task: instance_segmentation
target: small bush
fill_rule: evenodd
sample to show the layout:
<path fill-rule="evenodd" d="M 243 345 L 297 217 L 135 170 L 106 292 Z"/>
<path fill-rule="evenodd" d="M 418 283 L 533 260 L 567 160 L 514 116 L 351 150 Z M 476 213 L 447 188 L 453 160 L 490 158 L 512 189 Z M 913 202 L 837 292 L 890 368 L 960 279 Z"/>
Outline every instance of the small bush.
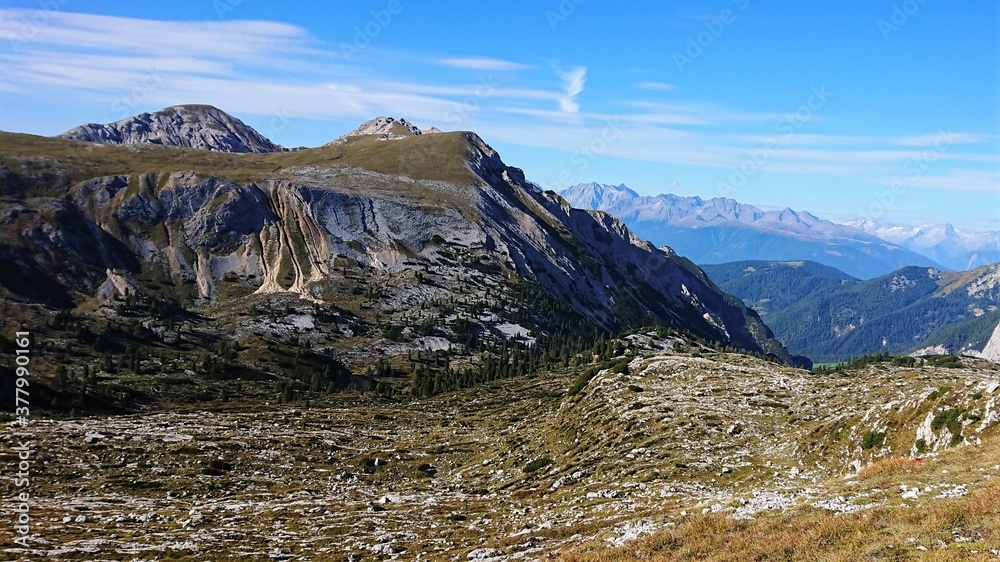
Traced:
<path fill-rule="evenodd" d="M 952 435 L 951 445 L 957 445 L 965 439 L 961 432 L 963 428 L 962 419 L 967 411 L 965 408 L 957 407 L 953 407 L 936 414 L 931 423 L 931 427 L 935 432 L 943 428 L 947 428 Z"/>
<path fill-rule="evenodd" d="M 942 386 L 937 389 L 933 391 L 928 395 L 927 400 L 935 400 L 939 398 L 951 390 L 951 386 Z"/>
<path fill-rule="evenodd" d="M 547 457 L 539 457 L 525 465 L 522 472 L 529 473 L 535 472 L 552 464 L 553 461 Z"/>
<path fill-rule="evenodd" d="M 401 326 L 392 324 L 388 324 L 383 330 L 383 337 L 391 341 L 395 342 L 399 342 L 403 340 L 403 332 L 404 328 Z"/>
<path fill-rule="evenodd" d="M 635 385 L 629 385 L 628 388 L 630 391 L 640 393 L 644 391 L 644 390 L 641 386 Z"/>
<path fill-rule="evenodd" d="M 232 469 L 233 465 L 231 463 L 218 459 L 214 459 L 209 462 L 207 466 L 202 469 L 203 474 L 211 476 L 221 476 Z"/>
<path fill-rule="evenodd" d="M 862 445 L 862 450 L 868 450 L 876 448 L 880 448 L 884 444 L 886 435 L 885 432 L 877 432 L 869 431 L 863 436 Z"/>
<path fill-rule="evenodd" d="M 932 356 L 927 358 L 928 362 L 934 367 L 953 368 L 960 368 L 963 366 L 959 358 L 954 355 L 946 355 L 942 356 Z"/>
<path fill-rule="evenodd" d="M 596 374 L 601 371 L 600 367 L 590 367 L 580 374 L 571 386 L 567 393 L 570 396 L 574 396 L 583 390 L 583 389 Z"/>
<path fill-rule="evenodd" d="M 567 396 L 574 396 L 583 390 L 592 378 L 604 369 L 608 369 L 619 374 L 625 375 L 629 374 L 628 364 L 632 361 L 632 357 L 626 357 L 613 361 L 606 361 L 587 369 L 578 376 L 567 392 Z"/>
<path fill-rule="evenodd" d="M 629 375 L 629 368 L 628 366 L 631 361 L 631 357 L 627 357 L 614 361 L 608 368 L 612 371 L 622 375 Z"/>

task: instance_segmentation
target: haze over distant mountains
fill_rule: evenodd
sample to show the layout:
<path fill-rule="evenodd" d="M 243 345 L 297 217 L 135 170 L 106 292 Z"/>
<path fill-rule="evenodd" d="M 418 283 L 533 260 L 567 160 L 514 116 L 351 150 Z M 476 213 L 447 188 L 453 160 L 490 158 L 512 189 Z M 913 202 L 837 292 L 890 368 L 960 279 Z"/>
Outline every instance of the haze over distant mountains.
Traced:
<path fill-rule="evenodd" d="M 847 224 L 926 256 L 953 270 L 962 270 L 971 269 L 1000 261 L 1000 231 L 976 232 L 962 231 L 947 223 L 943 224 L 918 226 L 879 224 L 867 219 L 860 219 L 846 223 Z"/>
<path fill-rule="evenodd" d="M 680 254 L 699 264 L 712 264 L 745 260 L 810 260 L 833 267 L 859 278 L 873 278 L 910 265 L 941 267 L 936 261 L 899 244 L 888 241 L 849 225 L 836 224 L 803 211 L 797 212 L 787 208 L 780 211 L 768 211 L 727 198 L 706 199 L 673 195 L 641 196 L 624 185 L 616 186 L 585 182 L 559 193 L 574 207 L 602 210 L 620 218 L 639 236 L 659 245 L 668 245 Z"/>

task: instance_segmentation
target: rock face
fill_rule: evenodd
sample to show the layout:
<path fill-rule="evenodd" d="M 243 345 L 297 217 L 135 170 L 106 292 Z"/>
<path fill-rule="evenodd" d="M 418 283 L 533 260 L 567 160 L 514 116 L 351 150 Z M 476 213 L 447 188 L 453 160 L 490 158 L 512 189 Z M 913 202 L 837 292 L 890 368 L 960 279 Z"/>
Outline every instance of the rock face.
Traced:
<path fill-rule="evenodd" d="M 1000 324 L 998 324 L 992 333 L 990 338 L 982 349 L 977 351 L 973 349 L 966 352 L 966 353 L 984 358 L 996 362 L 1000 362 Z"/>
<path fill-rule="evenodd" d="M 154 113 L 145 113 L 110 124 L 88 124 L 77 127 L 58 136 L 62 138 L 106 144 L 136 144 L 149 143 L 222 152 L 245 153 L 268 153 L 284 150 L 238 119 L 221 110 L 208 105 L 181 105 L 163 109 Z"/>
<path fill-rule="evenodd" d="M 712 264 L 748 260 L 786 261 L 793 260 L 810 260 L 839 269 L 853 276 L 868 279 L 910 265 L 936 266 L 935 262 L 928 258 L 850 226 L 834 224 L 803 211 L 797 212 L 787 208 L 780 211 L 767 211 L 726 198 L 705 199 L 673 195 L 641 196 L 624 185 L 615 186 L 591 183 L 574 186 L 561 193 L 573 206 L 603 210 L 620 218 L 638 235 L 655 243 L 669 245 L 679 253 L 700 264 Z"/>
<path fill-rule="evenodd" d="M 185 170 L 182 157 L 172 169 L 138 176 L 125 174 L 98 177 L 72 185 L 64 203 L 83 216 L 96 232 L 111 239 L 139 266 L 123 267 L 122 258 L 80 264 L 94 288 L 108 282 L 108 268 L 122 275 L 156 272 L 161 285 L 197 288 L 197 298 L 210 303 L 223 298 L 219 282 L 230 277 L 245 280 L 258 294 L 293 293 L 306 299 L 337 304 L 345 299 L 337 282 L 353 279 L 348 267 L 372 279 L 393 279 L 399 302 L 381 304 L 389 315 L 427 296 L 420 280 L 427 272 L 435 273 L 436 301 L 477 293 L 495 302 L 510 294 L 510 282 L 537 286 L 570 313 L 599 329 L 610 330 L 665 323 L 704 338 L 791 361 L 790 356 L 752 310 L 714 286 L 700 269 L 667 248 L 659 249 L 637 238 L 623 222 L 603 212 L 575 209 L 553 192 L 544 192 L 526 181 L 521 170 L 505 165 L 497 153 L 473 132 L 410 136 L 391 143 L 371 143 L 369 137 L 349 137 L 343 145 L 284 154 L 288 166 L 250 182 L 236 182 Z M 384 121 L 394 128 L 412 129 L 397 121 Z M 362 163 L 362 167 L 340 165 L 340 161 Z M 80 261 L 68 254 L 65 261 Z"/>
<path fill-rule="evenodd" d="M 423 134 L 441 133 L 441 129 L 431 126 L 422 130 L 402 118 L 381 116 L 367 121 L 352 131 L 330 143 L 331 144 L 339 144 L 352 137 L 371 135 L 377 135 L 380 140 L 395 140 Z"/>

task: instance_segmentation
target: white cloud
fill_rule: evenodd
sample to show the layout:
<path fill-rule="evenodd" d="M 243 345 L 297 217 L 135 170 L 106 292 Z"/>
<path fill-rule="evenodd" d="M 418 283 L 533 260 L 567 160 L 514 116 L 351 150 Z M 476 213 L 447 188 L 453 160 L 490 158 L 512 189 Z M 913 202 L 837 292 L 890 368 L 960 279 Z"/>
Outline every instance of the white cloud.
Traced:
<path fill-rule="evenodd" d="M 485 71 L 509 71 L 524 70 L 532 68 L 531 66 L 495 58 L 483 57 L 467 57 L 465 58 L 454 58 L 442 59 L 435 61 L 438 64 L 451 67 Z"/>
<path fill-rule="evenodd" d="M 1000 191 L 1000 171 L 959 169 L 936 174 L 916 175 L 904 175 L 879 181 L 880 184 L 902 186 L 910 188 L 926 189 L 940 191 L 956 191 L 977 192 L 997 195 Z"/>
<path fill-rule="evenodd" d="M 676 89 L 676 86 L 672 84 L 660 82 L 639 82 L 634 84 L 634 87 L 638 89 L 656 91 L 672 91 Z"/>
<path fill-rule="evenodd" d="M 607 101 L 601 111 L 582 111 L 577 98 L 585 89 L 588 67 L 553 70 L 559 83 L 545 88 L 516 71 L 486 82 L 435 78 L 433 64 L 491 72 L 515 71 L 532 67 L 501 59 L 484 57 L 414 59 L 431 78 L 404 81 L 370 66 L 340 64 L 339 49 L 323 50 L 306 29 L 285 23 L 253 21 L 157 21 L 82 14 L 0 9 L 0 49 L 6 40 L 12 48 L 0 51 L 0 93 L 58 103 L 83 97 L 105 107 L 91 119 L 108 121 L 179 103 L 209 103 L 236 114 L 359 122 L 377 115 L 396 115 L 424 123 L 478 130 L 487 139 L 569 152 L 584 150 L 614 122 L 620 131 L 601 154 L 609 157 L 716 169 L 727 175 L 774 139 L 778 140 L 760 169 L 775 173 L 834 176 L 873 182 L 896 177 L 907 160 L 918 159 L 941 139 L 942 132 L 900 137 L 823 134 L 821 111 L 790 136 L 773 132 L 784 114 L 689 102 L 661 103 L 623 99 Z M 980 171 L 1000 163 L 995 136 L 948 131 L 948 150 L 941 150 L 936 167 L 911 185 L 932 189 L 995 192 L 999 189 L 996 172 Z M 670 91 L 672 85 L 660 82 L 637 82 L 633 87 L 653 91 Z M 391 57 L 371 46 L 372 60 Z M 39 21 L 32 33 L 25 33 L 24 22 Z M 296 139 L 274 138 L 285 145 L 301 144 Z M 330 130 L 330 139 L 344 132 Z"/>
<path fill-rule="evenodd" d="M 956 133 L 945 130 L 939 132 L 905 137 L 898 137 L 887 140 L 892 143 L 902 146 L 919 148 L 945 145 L 968 144 L 973 144 L 995 139 L 995 137 L 988 135 L 969 133 Z"/>
<path fill-rule="evenodd" d="M 580 107 L 575 98 L 583 91 L 586 80 L 587 67 L 575 67 L 568 71 L 555 70 L 556 74 L 563 81 L 563 89 L 564 95 L 559 98 L 559 104 L 562 111 L 568 113 L 577 113 Z"/>
<path fill-rule="evenodd" d="M 59 45 L 79 49 L 94 49 L 133 54 L 157 54 L 167 56 L 193 56 L 251 61 L 255 58 L 294 53 L 301 54 L 311 51 L 312 38 L 306 29 L 294 25 L 269 21 L 161 21 L 88 14 L 24 9 L 0 10 L 0 40 L 6 40 L 16 52 L 38 45 Z"/>

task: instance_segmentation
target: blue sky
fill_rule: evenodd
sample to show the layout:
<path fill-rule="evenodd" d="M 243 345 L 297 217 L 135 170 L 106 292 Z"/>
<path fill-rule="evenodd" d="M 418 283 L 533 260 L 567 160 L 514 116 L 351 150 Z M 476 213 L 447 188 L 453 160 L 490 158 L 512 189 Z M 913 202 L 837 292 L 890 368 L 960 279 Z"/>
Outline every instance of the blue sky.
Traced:
<path fill-rule="evenodd" d="M 503 3 L 379 1 L 363 2 L 265 2 L 258 0 L 179 0 L 147 3 L 56 0 L 0 1 L 0 130 L 53 135 L 85 122 L 106 122 L 180 103 L 211 103 L 233 114 L 285 146 L 321 145 L 373 116 L 392 115 L 448 130 L 475 130 L 498 149 L 506 162 L 523 168 L 531 180 L 555 190 L 580 182 L 626 183 L 638 192 L 729 197 L 768 208 L 790 207 L 841 222 L 862 216 L 882 222 L 949 223 L 971 230 L 1000 229 L 1000 10 L 995 0 L 853 0 L 833 3 L 750 0 L 686 0 L 651 8 L 647 3 L 592 0 L 514 1 Z"/>

